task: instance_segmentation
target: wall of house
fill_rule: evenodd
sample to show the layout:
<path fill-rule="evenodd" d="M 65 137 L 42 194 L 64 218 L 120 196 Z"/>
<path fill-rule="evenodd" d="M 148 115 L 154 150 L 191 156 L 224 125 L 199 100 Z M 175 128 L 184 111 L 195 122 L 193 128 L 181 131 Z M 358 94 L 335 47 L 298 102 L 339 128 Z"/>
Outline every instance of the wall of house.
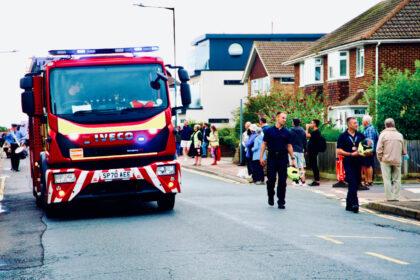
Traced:
<path fill-rule="evenodd" d="M 202 71 L 200 75 L 192 78 L 191 82 L 198 84 L 201 97 L 201 104 L 203 108 L 202 110 L 187 110 L 186 114 L 182 116 L 182 118 L 201 122 L 208 122 L 209 118 L 229 119 L 231 125 L 233 125 L 233 117 L 232 112 L 240 107 L 240 99 L 243 98 L 245 103 L 247 96 L 247 85 L 224 85 L 224 80 L 241 80 L 243 71 Z"/>
<path fill-rule="evenodd" d="M 364 75 L 357 77 L 356 74 L 356 61 L 357 59 L 356 48 L 350 49 L 349 54 L 349 95 L 353 95 L 360 91 L 366 91 L 369 86 L 374 79 L 375 72 L 376 54 L 376 47 L 375 43 L 370 45 L 364 45 Z"/>
<path fill-rule="evenodd" d="M 256 57 L 249 76 L 248 83 L 248 95 L 246 96 L 250 97 L 251 95 L 251 80 L 253 80 L 266 77 L 268 75 L 262 62 L 258 54 Z"/>
<path fill-rule="evenodd" d="M 278 91 L 282 93 L 284 95 L 293 95 L 294 93 L 295 84 L 282 84 L 280 80 L 280 78 L 270 78 L 270 84 L 273 89 L 274 87 L 274 91 Z"/>
<path fill-rule="evenodd" d="M 399 44 L 381 44 L 379 47 L 379 52 L 380 76 L 382 73 L 382 68 L 381 66 L 383 62 L 387 67 L 397 68 L 403 71 L 407 69 L 414 73 L 415 69 L 415 65 L 414 64 L 416 59 L 419 60 L 420 58 L 420 43 L 401 43 Z"/>

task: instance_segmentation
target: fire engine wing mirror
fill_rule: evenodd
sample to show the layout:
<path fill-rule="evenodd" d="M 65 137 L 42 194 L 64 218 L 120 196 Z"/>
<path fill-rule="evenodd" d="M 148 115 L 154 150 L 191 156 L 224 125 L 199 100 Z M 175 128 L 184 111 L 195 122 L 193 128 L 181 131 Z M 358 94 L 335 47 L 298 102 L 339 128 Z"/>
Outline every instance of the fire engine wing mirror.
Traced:
<path fill-rule="evenodd" d="M 160 89 L 160 85 L 159 80 L 162 80 L 166 82 L 168 79 L 168 77 L 167 77 L 163 74 L 159 72 L 157 72 L 157 78 L 153 81 L 151 81 L 151 86 L 153 89 L 158 90 Z"/>
<path fill-rule="evenodd" d="M 179 69 L 178 70 L 178 75 L 181 82 L 186 82 L 190 80 L 189 74 L 188 73 L 185 69 L 181 68 Z"/>
<path fill-rule="evenodd" d="M 33 77 L 31 76 L 26 76 L 20 79 L 20 88 L 26 90 L 28 90 L 33 88 Z"/>
<path fill-rule="evenodd" d="M 181 96 L 182 104 L 184 107 L 188 107 L 191 103 L 191 98 L 190 85 L 187 83 L 183 81 L 180 86 L 181 88 Z"/>
<path fill-rule="evenodd" d="M 32 90 L 25 90 L 21 95 L 21 101 L 22 111 L 30 116 L 33 116 L 35 112 L 34 98 L 34 94 Z"/>

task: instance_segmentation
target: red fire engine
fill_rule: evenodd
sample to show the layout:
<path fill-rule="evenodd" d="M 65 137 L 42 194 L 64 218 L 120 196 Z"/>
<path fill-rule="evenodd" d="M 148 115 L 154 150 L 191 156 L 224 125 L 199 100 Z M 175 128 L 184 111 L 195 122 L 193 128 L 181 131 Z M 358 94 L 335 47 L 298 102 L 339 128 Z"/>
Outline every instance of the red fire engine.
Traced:
<path fill-rule="evenodd" d="M 176 150 L 172 118 L 173 110 L 179 108 L 171 108 L 167 79 L 168 73 L 161 58 L 140 56 L 141 52 L 155 51 L 157 47 L 68 50 L 54 50 L 49 52 L 52 57 L 32 59 L 31 72 L 20 80 L 20 87 L 25 90 L 21 96 L 23 112 L 29 116 L 29 124 L 31 172 L 33 183 L 33 193 L 39 205 L 43 206 L 48 217 L 57 213 L 59 205 L 78 199 L 87 198 L 113 197 L 139 195 L 144 201 L 157 201 L 159 208 L 166 210 L 174 209 L 175 194 L 180 192 L 181 178 L 180 166 L 176 159 Z M 182 104 L 184 108 L 191 103 L 188 73 L 181 67 L 167 65 L 167 67 L 177 68 L 180 81 Z"/>

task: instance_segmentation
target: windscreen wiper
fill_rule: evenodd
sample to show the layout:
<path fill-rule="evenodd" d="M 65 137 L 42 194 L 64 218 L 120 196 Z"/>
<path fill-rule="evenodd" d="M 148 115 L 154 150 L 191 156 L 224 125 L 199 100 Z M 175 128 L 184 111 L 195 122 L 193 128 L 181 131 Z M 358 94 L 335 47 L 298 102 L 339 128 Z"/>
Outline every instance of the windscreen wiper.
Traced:
<path fill-rule="evenodd" d="M 119 112 L 122 114 L 125 114 L 130 112 L 141 111 L 147 109 L 145 110 L 155 109 L 155 107 L 136 107 L 130 108 L 129 106 L 128 108 L 123 109 Z"/>

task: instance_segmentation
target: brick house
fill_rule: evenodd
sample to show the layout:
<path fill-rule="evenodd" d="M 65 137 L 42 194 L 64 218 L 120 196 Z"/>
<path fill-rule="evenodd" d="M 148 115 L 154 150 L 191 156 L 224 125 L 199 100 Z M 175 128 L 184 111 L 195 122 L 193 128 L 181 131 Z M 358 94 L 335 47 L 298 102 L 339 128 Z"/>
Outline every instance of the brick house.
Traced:
<path fill-rule="evenodd" d="M 314 42 L 272 42 L 256 41 L 253 45 L 243 74 L 241 82 L 248 84 L 248 97 L 255 96 L 261 93 L 266 93 L 273 89 L 289 95 L 294 93 L 294 70 L 293 66 L 286 66 L 281 64 L 288 58 L 294 54 L 312 45 Z"/>
<path fill-rule="evenodd" d="M 416 59 L 420 59 L 420 0 L 384 0 L 334 31 L 314 42 L 312 46 L 289 58 L 283 65 L 294 65 L 295 85 L 295 92 L 301 90 L 305 93 L 322 92 L 327 98 L 326 102 L 329 106 L 328 118 L 339 127 L 344 128 L 345 120 L 349 115 L 360 116 L 364 114 L 366 106 L 358 105 L 359 101 L 363 96 L 369 84 L 378 82 L 378 78 L 382 75 L 382 65 L 402 70 L 407 69 L 414 71 L 414 64 Z"/>

